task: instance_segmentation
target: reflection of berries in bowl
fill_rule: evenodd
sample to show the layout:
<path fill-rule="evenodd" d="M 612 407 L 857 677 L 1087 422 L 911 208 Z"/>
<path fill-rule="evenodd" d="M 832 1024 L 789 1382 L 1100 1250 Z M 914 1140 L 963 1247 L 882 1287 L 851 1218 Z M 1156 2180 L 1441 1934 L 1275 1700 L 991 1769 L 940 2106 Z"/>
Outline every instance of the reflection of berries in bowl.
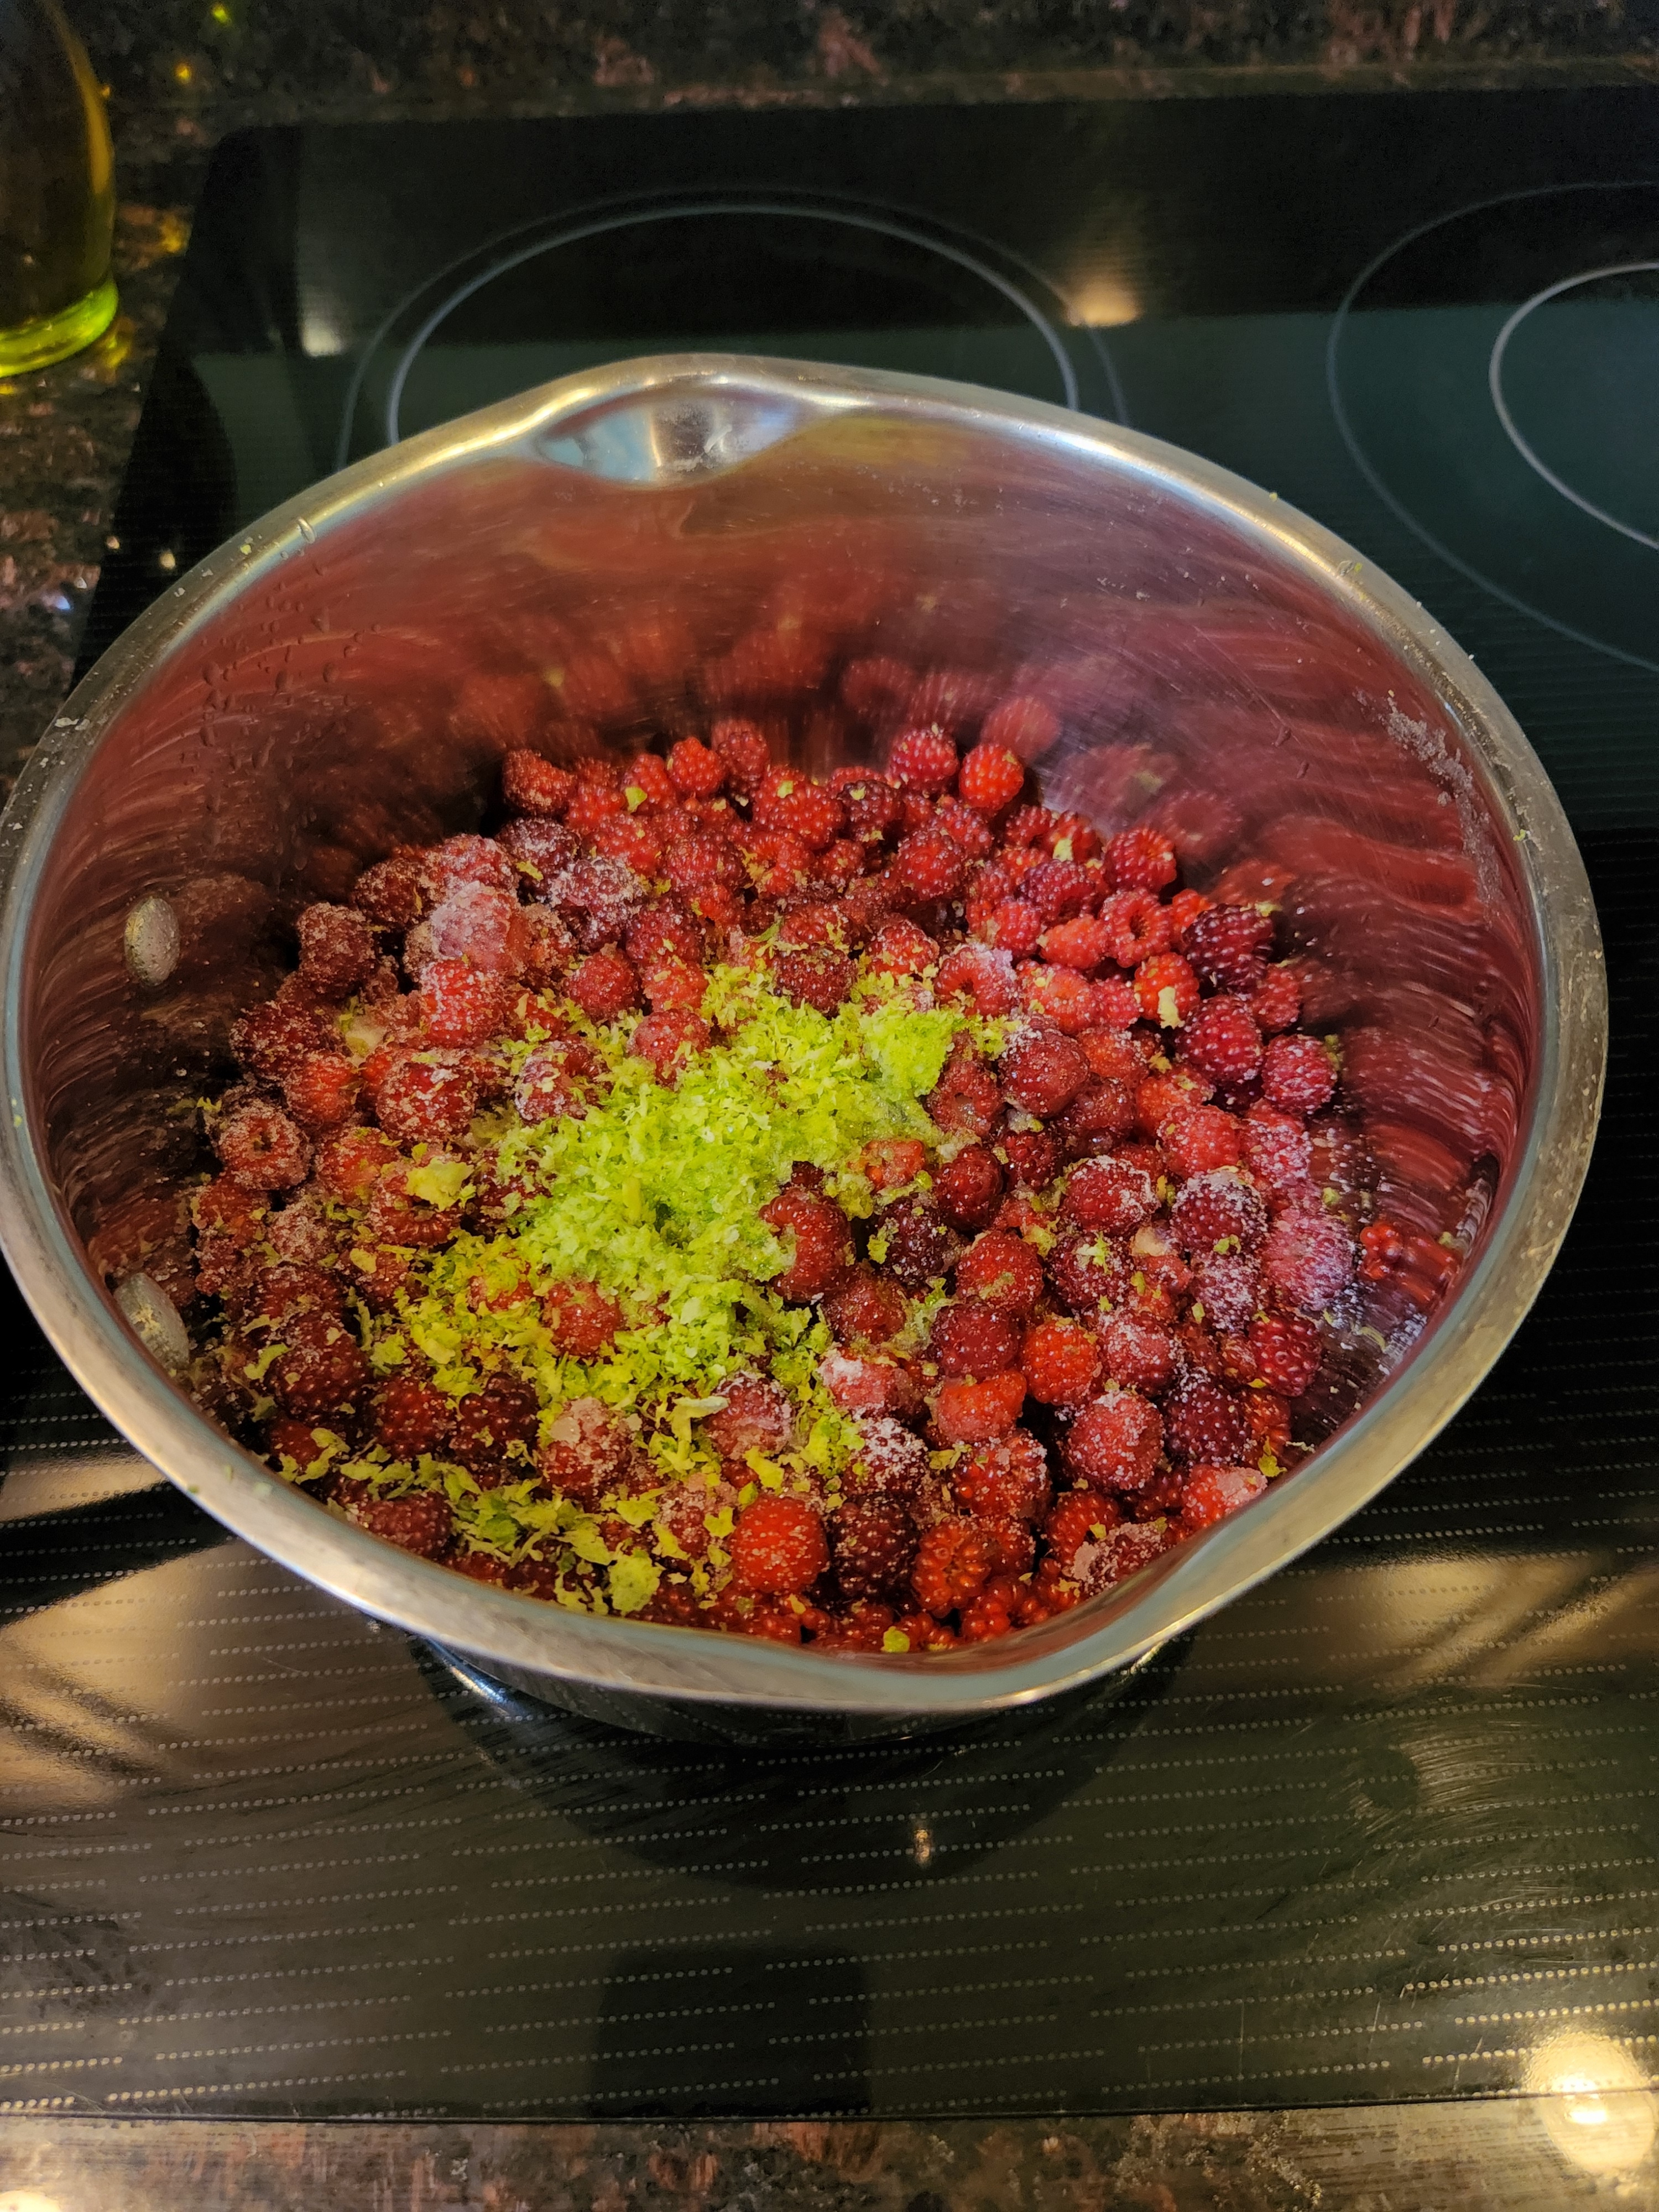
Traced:
<path fill-rule="evenodd" d="M 203 569 L 94 672 L 19 797 L 7 885 L 14 973 L 8 1251 L 55 1340 L 106 1410 L 214 1512 L 301 1571 L 549 1696 L 570 1682 L 877 1728 L 1016 1703 L 1118 1666 L 1318 1537 L 1397 1471 L 1475 1384 L 1534 1292 L 1571 1208 L 1592 1131 L 1603 1038 L 1593 917 L 1570 834 L 1525 742 L 1455 647 L 1321 532 L 1204 465 L 1122 433 L 953 387 L 752 364 L 666 362 L 549 389 L 338 479 Z M 122 1320 L 194 1388 L 204 1419 L 139 1353 Z"/>

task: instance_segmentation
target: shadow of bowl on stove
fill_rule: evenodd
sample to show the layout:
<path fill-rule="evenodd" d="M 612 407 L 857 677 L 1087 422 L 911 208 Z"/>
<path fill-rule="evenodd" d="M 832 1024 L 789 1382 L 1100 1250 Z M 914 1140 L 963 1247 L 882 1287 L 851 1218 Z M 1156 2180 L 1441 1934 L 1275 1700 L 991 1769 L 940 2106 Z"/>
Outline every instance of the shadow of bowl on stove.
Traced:
<path fill-rule="evenodd" d="M 1183 1637 L 1110 1677 L 1034 1705 L 917 1737 L 826 1747 L 823 1741 L 762 1746 L 707 1735 L 694 1741 L 586 1719 L 504 1686 L 447 1652 L 416 1643 L 412 1649 L 421 1676 L 493 1771 L 550 1814 L 647 1863 L 744 1887 L 807 1893 L 844 1878 L 849 1863 L 882 1861 L 903 1876 L 962 1874 L 987 1853 L 1033 1827 L 1084 1787 L 1134 1741 L 1137 1724 L 1157 1710 L 1179 1676 L 1191 1645 Z M 1097 1733 L 1091 1716 L 1117 1711 L 1118 1726 Z"/>
<path fill-rule="evenodd" d="M 72 1372 L 138 1449 L 234 1531 L 318 1583 L 529 1691 L 644 1725 L 662 1705 L 741 1713 L 754 1733 L 905 1734 L 1054 1697 L 1128 1664 L 1304 1551 L 1371 1497 L 1435 1435 L 1485 1374 L 1535 1295 L 1572 1212 L 1595 1123 L 1606 1040 L 1599 939 L 1583 867 L 1553 791 L 1502 702 L 1421 609 L 1320 527 L 1210 464 L 1131 432 L 976 388 L 801 364 L 691 356 L 610 366 L 429 432 L 319 485 L 200 564 L 103 656 L 34 754 L 0 831 L 0 992 L 9 1113 L 0 1128 L 0 1239 L 32 1304 Z M 1308 1012 L 1345 1040 L 1344 1085 L 1390 1217 L 1462 1263 L 1449 1293 L 1415 1304 L 1396 1282 L 1355 1287 L 1307 1462 L 1250 1507 L 1069 1613 L 1006 1639 L 942 1654 L 843 1657 L 549 1607 L 451 1574 L 333 1518 L 225 1440 L 141 1349 L 87 1248 L 134 1197 L 174 1198 L 204 1164 L 191 1101 L 224 1074 L 233 1015 L 273 987 L 282 927 L 396 845 L 479 825 L 506 749 L 527 738 L 555 758 L 706 728 L 716 713 L 761 714 L 793 760 L 814 770 L 870 757 L 881 719 L 842 697 L 854 664 L 949 697 L 967 732 L 992 699 L 1024 697 L 1047 797 L 1113 830 L 1156 818 L 1182 842 L 1196 888 L 1277 897 L 1288 943 L 1316 961 Z M 179 925 L 178 965 L 129 957 L 129 919 L 168 908 Z"/>

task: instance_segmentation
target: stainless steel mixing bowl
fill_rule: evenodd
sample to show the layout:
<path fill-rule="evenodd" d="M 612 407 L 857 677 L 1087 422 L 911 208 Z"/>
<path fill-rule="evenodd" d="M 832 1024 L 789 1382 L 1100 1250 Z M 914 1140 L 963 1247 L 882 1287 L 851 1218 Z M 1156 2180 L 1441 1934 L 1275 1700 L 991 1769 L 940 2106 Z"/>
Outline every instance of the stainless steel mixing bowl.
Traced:
<path fill-rule="evenodd" d="M 48 1334 L 82 1386 L 143 1453 L 228 1527 L 309 1579 L 538 1695 L 641 1724 L 857 1733 L 939 1723 L 1044 1698 L 1125 1666 L 1300 1553 L 1374 1495 L 1425 1446 L 1484 1376 L 1540 1288 L 1577 1197 L 1595 1125 L 1606 1041 L 1597 924 L 1578 852 L 1542 769 L 1492 688 L 1418 605 L 1322 529 L 1222 470 L 1144 436 L 989 391 L 871 373 L 708 356 L 641 360 L 566 380 L 421 436 L 320 484 L 204 562 L 131 628 L 77 689 L 30 763 L 0 831 L 7 1117 L 0 1141 L 4 1251 Z M 1080 1608 L 1010 1640 L 927 1658 L 856 1658 L 568 1612 L 466 1581 L 337 1520 L 215 1431 L 134 1334 L 87 1244 L 135 1191 L 170 1191 L 199 1168 L 190 1101 L 223 1071 L 233 1012 L 274 986 L 293 915 L 397 844 L 477 825 L 503 749 L 527 726 L 550 753 L 703 726 L 715 710 L 767 714 L 805 766 L 821 772 L 868 743 L 836 704 L 839 666 L 869 655 L 941 672 L 963 699 L 1018 690 L 1048 700 L 1061 732 L 1039 764 L 1049 798 L 1113 828 L 1152 817 L 1175 828 L 1201 887 L 1243 856 L 1270 865 L 1287 933 L 1322 963 L 1313 1015 L 1345 1036 L 1345 1082 L 1393 1215 L 1468 1252 L 1450 1293 L 1428 1316 L 1384 1284 L 1350 1320 L 1316 1453 L 1253 1506 Z"/>

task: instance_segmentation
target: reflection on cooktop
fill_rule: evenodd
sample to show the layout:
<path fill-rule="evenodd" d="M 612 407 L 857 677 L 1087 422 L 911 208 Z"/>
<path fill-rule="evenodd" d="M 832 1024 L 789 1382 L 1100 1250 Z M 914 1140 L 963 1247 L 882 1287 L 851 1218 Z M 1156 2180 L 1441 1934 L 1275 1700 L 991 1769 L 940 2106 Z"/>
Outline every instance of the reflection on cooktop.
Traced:
<path fill-rule="evenodd" d="M 1654 394 L 1659 388 L 1659 185 L 1634 181 L 1533 189 L 1486 200 L 1419 225 L 1370 262 L 1352 283 L 1329 333 L 1327 368 L 1331 406 L 1354 459 L 1394 514 L 1445 560 L 1493 594 L 1565 634 L 1659 669 L 1654 610 L 1659 590 L 1659 441 L 1654 435 Z"/>
<path fill-rule="evenodd" d="M 359 362 L 343 413 L 336 458 L 340 462 L 492 400 L 624 355 L 685 349 L 741 352 L 927 374 L 994 386 L 1100 415 L 1117 413 L 1109 362 L 1089 330 L 1073 327 L 1066 304 L 1043 277 L 988 242 L 950 234 L 880 207 L 758 195 L 687 198 L 600 207 L 493 240 L 416 289 L 387 316 Z"/>

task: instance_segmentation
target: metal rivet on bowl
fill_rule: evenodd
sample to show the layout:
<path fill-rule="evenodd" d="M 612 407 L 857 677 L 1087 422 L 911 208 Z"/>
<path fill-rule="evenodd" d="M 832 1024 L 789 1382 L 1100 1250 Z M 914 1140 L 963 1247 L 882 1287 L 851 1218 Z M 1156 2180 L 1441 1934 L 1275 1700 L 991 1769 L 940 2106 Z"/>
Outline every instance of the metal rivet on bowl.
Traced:
<path fill-rule="evenodd" d="M 180 933 L 177 916 L 167 898 L 152 893 L 139 900 L 128 913 L 124 929 L 124 953 L 130 972 L 140 984 L 152 988 L 167 981 L 177 966 L 180 951 Z"/>
<path fill-rule="evenodd" d="M 191 1346 L 183 1321 L 171 1299 L 151 1278 L 141 1273 L 126 1278 L 116 1290 L 114 1302 L 150 1356 L 168 1372 L 178 1373 L 188 1366 L 191 1357 Z"/>

